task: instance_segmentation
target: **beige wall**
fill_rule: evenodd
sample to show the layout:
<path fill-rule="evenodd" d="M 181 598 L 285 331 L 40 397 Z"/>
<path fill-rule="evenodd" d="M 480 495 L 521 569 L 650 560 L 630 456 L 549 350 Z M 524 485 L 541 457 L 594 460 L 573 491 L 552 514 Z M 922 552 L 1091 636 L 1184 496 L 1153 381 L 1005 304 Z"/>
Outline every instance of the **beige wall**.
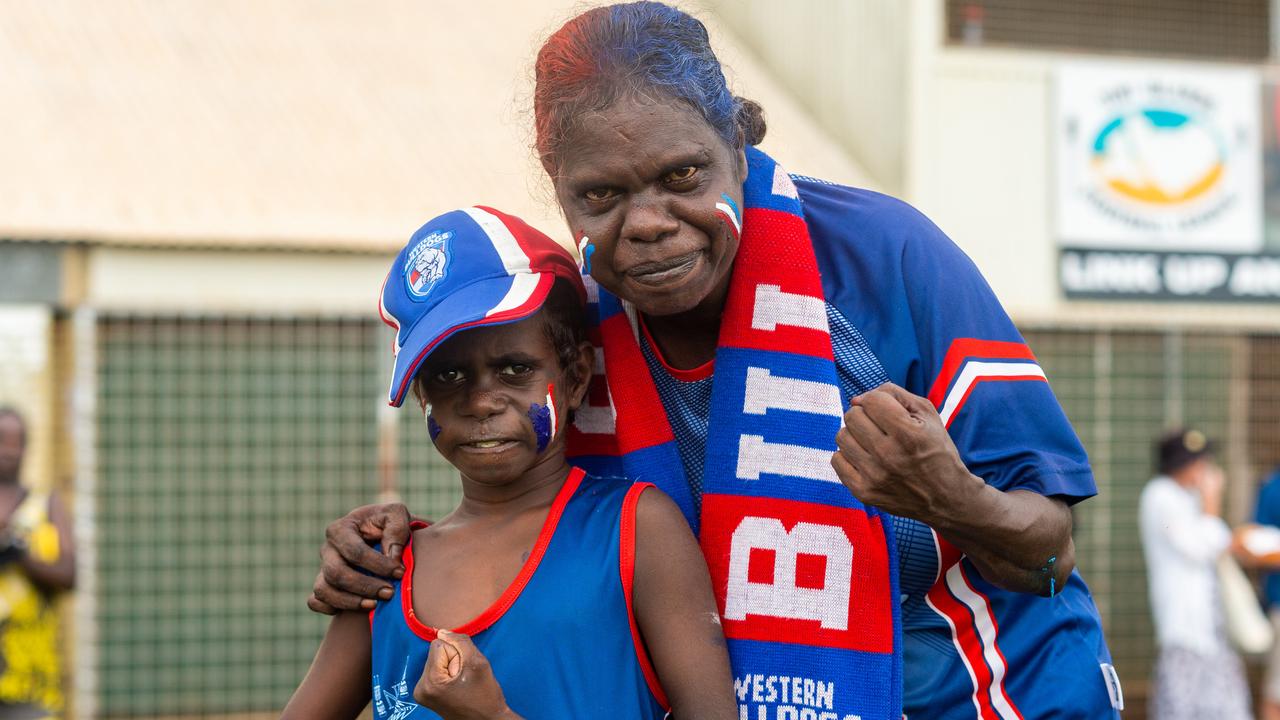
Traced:
<path fill-rule="evenodd" d="M 122 248 L 101 247 L 90 250 L 86 271 L 86 304 L 99 310 L 168 313 L 237 313 L 314 315 L 333 314 L 376 317 L 377 297 L 393 256 L 376 254 Z"/>
<path fill-rule="evenodd" d="M 771 0 L 710 0 L 706 3 L 755 55 L 767 65 L 789 94 L 866 169 L 874 186 L 896 194 L 903 190 L 905 128 L 902 122 L 908 99 L 908 43 L 913 36 L 907 29 L 913 13 L 928 7 L 919 0 L 808 0 L 782 3 Z M 819 169 L 796 168 L 800 173 L 817 174 Z"/>

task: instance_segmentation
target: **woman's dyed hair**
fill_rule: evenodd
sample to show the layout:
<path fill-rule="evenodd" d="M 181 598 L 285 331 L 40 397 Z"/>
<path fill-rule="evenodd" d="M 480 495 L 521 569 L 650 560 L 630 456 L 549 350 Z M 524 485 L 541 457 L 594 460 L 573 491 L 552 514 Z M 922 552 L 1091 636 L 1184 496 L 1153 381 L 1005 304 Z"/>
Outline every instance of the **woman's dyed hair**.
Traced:
<path fill-rule="evenodd" d="M 699 20 L 678 9 L 659 2 L 643 1 L 597 7 L 572 18 L 546 40 L 536 58 L 534 104 L 537 151 L 545 169 L 554 173 L 562 143 L 585 112 L 604 109 L 628 94 L 650 97 L 656 94 L 684 102 L 693 107 L 729 146 L 756 145 L 763 139 L 766 128 L 761 108 L 755 102 L 734 96 L 729 90 L 720 64 L 711 48 L 707 30 Z"/>

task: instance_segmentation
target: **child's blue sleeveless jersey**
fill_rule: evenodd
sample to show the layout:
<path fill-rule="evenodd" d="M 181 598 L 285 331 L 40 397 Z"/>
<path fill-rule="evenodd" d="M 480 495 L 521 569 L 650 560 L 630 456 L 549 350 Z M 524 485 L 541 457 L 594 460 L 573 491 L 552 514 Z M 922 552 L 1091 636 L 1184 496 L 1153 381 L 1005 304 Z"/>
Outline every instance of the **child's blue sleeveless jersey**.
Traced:
<path fill-rule="evenodd" d="M 527 719 L 599 718 L 648 720 L 665 717 L 665 699 L 644 653 L 631 611 L 631 588 L 634 564 L 635 508 L 641 493 L 651 485 L 589 476 L 575 468 L 556 498 L 528 561 L 508 590 L 480 616 L 454 631 L 468 634 L 489 661 L 511 709 Z M 406 571 L 392 598 L 379 604 L 371 613 L 373 706 L 376 720 L 420 720 L 439 716 L 413 702 L 412 693 L 424 666 L 435 631 L 417 620 L 412 609 L 413 554 L 411 544 L 404 551 Z"/>

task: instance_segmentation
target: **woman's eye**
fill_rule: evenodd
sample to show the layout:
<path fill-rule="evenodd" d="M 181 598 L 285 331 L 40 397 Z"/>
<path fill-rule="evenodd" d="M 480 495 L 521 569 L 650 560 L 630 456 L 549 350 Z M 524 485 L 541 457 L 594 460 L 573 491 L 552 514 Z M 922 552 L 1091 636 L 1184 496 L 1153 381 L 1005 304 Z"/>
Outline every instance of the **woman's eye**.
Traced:
<path fill-rule="evenodd" d="M 666 174 L 664 180 L 669 183 L 679 183 L 688 181 L 694 178 L 698 171 L 697 166 L 686 166 L 670 172 Z"/>
<path fill-rule="evenodd" d="M 533 370 L 530 366 L 518 363 L 514 363 L 504 366 L 501 370 L 501 374 L 508 376 L 518 376 L 526 374 Z"/>
<path fill-rule="evenodd" d="M 598 202 L 610 199 L 614 195 L 614 191 L 608 188 L 594 188 L 584 192 L 584 197 L 588 200 L 594 202 Z"/>

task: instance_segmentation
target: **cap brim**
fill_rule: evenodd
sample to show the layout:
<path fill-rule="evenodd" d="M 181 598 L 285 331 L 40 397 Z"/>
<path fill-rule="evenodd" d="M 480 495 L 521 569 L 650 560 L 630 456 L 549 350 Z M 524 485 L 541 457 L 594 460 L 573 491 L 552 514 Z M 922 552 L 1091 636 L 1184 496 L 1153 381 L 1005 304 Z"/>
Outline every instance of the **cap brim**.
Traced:
<path fill-rule="evenodd" d="M 388 398 L 389 404 L 398 407 L 402 405 L 412 380 L 422 363 L 433 350 L 455 333 L 473 328 L 511 323 L 525 319 L 539 310 L 554 284 L 556 275 L 541 272 L 536 285 L 527 298 L 514 307 L 491 314 L 492 310 L 476 311 L 477 306 L 483 307 L 492 302 L 496 287 L 510 286 L 507 278 L 497 278 L 480 281 L 459 290 L 441 301 L 412 328 L 396 356 Z"/>

